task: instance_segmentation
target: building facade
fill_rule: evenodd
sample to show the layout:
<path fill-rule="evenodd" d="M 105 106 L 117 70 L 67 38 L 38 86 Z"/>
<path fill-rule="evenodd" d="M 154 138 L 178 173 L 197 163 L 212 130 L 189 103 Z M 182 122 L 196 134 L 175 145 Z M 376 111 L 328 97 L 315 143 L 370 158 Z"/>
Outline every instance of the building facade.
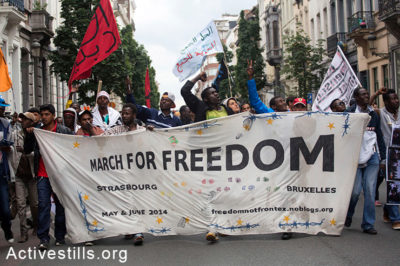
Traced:
<path fill-rule="evenodd" d="M 387 69 L 382 70 L 383 78 L 383 85 L 396 90 L 398 94 L 400 92 L 399 88 L 400 82 L 400 28 L 398 22 L 400 18 L 400 0 L 378 0 L 379 19 L 386 24 L 385 25 L 389 33 L 388 36 L 388 50 L 386 51 L 381 49 L 381 47 L 375 47 L 375 54 L 382 57 L 388 55 L 389 65 L 389 74 L 388 76 L 385 70 Z"/>
<path fill-rule="evenodd" d="M 51 103 L 56 107 L 57 115 L 61 116 L 63 110 L 68 99 L 68 88 L 66 82 L 61 82 L 57 76 L 51 70 L 51 62 L 49 58 L 50 54 L 56 51 L 53 41 L 55 33 L 55 29 L 63 23 L 61 16 L 61 1 L 57 0 L 0 0 L 0 44 L 6 59 L 13 84 L 13 88 L 7 92 L 1 94 L 10 105 L 9 112 L 22 112 L 31 107 L 38 106 L 44 103 Z M 136 6 L 134 0 L 112 0 L 112 6 L 118 23 L 122 28 L 128 24 L 134 25 L 133 17 Z M 112 102 L 120 103 L 120 99 L 113 96 Z"/>

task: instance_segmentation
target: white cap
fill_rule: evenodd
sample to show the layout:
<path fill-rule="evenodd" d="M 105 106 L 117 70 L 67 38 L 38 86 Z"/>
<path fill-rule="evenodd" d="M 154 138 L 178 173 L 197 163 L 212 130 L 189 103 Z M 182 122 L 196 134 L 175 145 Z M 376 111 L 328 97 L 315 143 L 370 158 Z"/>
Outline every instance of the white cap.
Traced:
<path fill-rule="evenodd" d="M 110 98 L 109 94 L 105 91 L 100 91 L 97 95 L 96 100 L 97 102 L 97 99 L 101 96 L 105 96 L 109 101 L 110 99 Z"/>

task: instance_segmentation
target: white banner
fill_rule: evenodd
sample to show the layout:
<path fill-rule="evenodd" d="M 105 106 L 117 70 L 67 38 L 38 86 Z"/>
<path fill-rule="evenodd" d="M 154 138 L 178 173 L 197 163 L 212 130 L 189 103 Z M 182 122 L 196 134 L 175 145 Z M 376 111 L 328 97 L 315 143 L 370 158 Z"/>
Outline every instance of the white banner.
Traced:
<path fill-rule="evenodd" d="M 173 68 L 173 72 L 176 77 L 178 77 L 181 82 L 189 77 L 198 71 L 201 67 L 204 61 L 208 55 L 216 53 L 223 52 L 223 47 L 220 41 L 219 35 L 217 30 L 213 21 L 208 24 L 206 28 L 201 31 L 194 37 L 192 39 L 181 52 L 178 61 Z"/>
<path fill-rule="evenodd" d="M 352 68 L 348 62 L 340 47 L 338 45 L 337 51 L 333 59 L 319 90 L 313 105 L 312 108 L 313 111 L 331 111 L 330 106 L 331 102 L 336 99 L 340 99 L 344 101 L 347 106 L 350 102 L 354 89 L 362 85 L 359 81 Z"/>
<path fill-rule="evenodd" d="M 65 209 L 68 235 L 74 243 L 115 236 L 141 232 L 156 235 L 196 234 L 209 231 L 217 231 L 228 235 L 273 233 L 280 232 L 298 232 L 310 234 L 321 232 L 339 236 L 343 227 L 355 176 L 363 131 L 369 119 L 368 114 L 308 113 L 289 112 L 280 114 L 274 113 L 254 116 L 246 113 L 172 129 L 164 130 L 132 132 L 123 135 L 89 137 L 66 135 L 40 130 L 34 130 L 54 190 Z"/>

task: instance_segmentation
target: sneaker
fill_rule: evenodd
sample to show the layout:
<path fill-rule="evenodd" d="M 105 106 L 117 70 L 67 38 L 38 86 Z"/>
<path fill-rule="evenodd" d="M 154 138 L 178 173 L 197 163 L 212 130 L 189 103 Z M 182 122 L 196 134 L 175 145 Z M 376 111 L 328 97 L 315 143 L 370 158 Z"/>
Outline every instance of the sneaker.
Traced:
<path fill-rule="evenodd" d="M 66 244 L 65 240 L 64 239 L 62 240 L 56 240 L 55 245 L 56 246 L 62 246 Z"/>
<path fill-rule="evenodd" d="M 383 218 L 384 223 L 390 223 L 391 221 L 389 217 L 388 213 L 384 207 Z"/>
<path fill-rule="evenodd" d="M 39 251 L 43 251 L 48 250 L 49 244 L 49 242 L 47 241 L 41 241 L 39 245 L 38 246 Z"/>
<path fill-rule="evenodd" d="M 137 234 L 135 234 L 133 238 L 134 244 L 136 246 L 142 245 L 144 240 L 144 238 L 143 234 L 139 233 Z"/>
<path fill-rule="evenodd" d="M 212 242 L 210 243 L 214 243 L 217 242 L 219 238 L 218 238 L 217 234 L 210 232 L 208 234 L 207 232 L 206 239 L 206 240 Z"/>
<path fill-rule="evenodd" d="M 363 232 L 368 234 L 375 235 L 377 234 L 377 232 L 374 228 L 370 228 L 368 229 L 364 229 Z"/>
<path fill-rule="evenodd" d="M 281 237 L 282 240 L 288 240 L 292 238 L 293 234 L 294 233 L 283 233 Z"/>
<path fill-rule="evenodd" d="M 377 200 L 375 202 L 375 207 L 381 207 L 382 205 L 382 203 Z"/>
<path fill-rule="evenodd" d="M 14 243 L 14 237 L 12 232 L 11 229 L 8 231 L 4 231 L 5 236 L 5 240 L 6 239 L 8 243 Z"/>
<path fill-rule="evenodd" d="M 400 222 L 393 222 L 392 225 L 392 229 L 396 230 L 400 230 Z"/>
<path fill-rule="evenodd" d="M 343 224 L 347 227 L 350 227 L 352 223 L 352 218 L 346 217 L 345 224 Z"/>
<path fill-rule="evenodd" d="M 94 246 L 94 243 L 90 241 L 86 242 L 83 244 L 86 246 Z"/>

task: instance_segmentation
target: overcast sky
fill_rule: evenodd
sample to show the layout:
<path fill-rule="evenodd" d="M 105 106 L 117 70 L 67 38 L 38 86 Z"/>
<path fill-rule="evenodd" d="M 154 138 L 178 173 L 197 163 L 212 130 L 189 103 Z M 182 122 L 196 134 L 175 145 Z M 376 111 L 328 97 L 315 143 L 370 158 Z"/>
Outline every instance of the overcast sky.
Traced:
<path fill-rule="evenodd" d="M 257 0 L 135 0 L 137 7 L 134 17 L 136 29 L 135 38 L 139 43 L 144 45 L 148 52 L 152 60 L 152 64 L 156 71 L 156 79 L 160 84 L 159 89 L 160 95 L 167 90 L 175 94 L 177 106 L 183 105 L 184 101 L 180 95 L 180 89 L 184 83 L 180 83 L 177 77 L 173 75 L 172 70 L 178 58 L 180 49 L 183 49 L 190 39 L 206 26 L 211 20 L 221 18 L 222 14 L 226 13 L 233 14 L 239 14 L 242 9 L 250 9 L 257 4 Z"/>

